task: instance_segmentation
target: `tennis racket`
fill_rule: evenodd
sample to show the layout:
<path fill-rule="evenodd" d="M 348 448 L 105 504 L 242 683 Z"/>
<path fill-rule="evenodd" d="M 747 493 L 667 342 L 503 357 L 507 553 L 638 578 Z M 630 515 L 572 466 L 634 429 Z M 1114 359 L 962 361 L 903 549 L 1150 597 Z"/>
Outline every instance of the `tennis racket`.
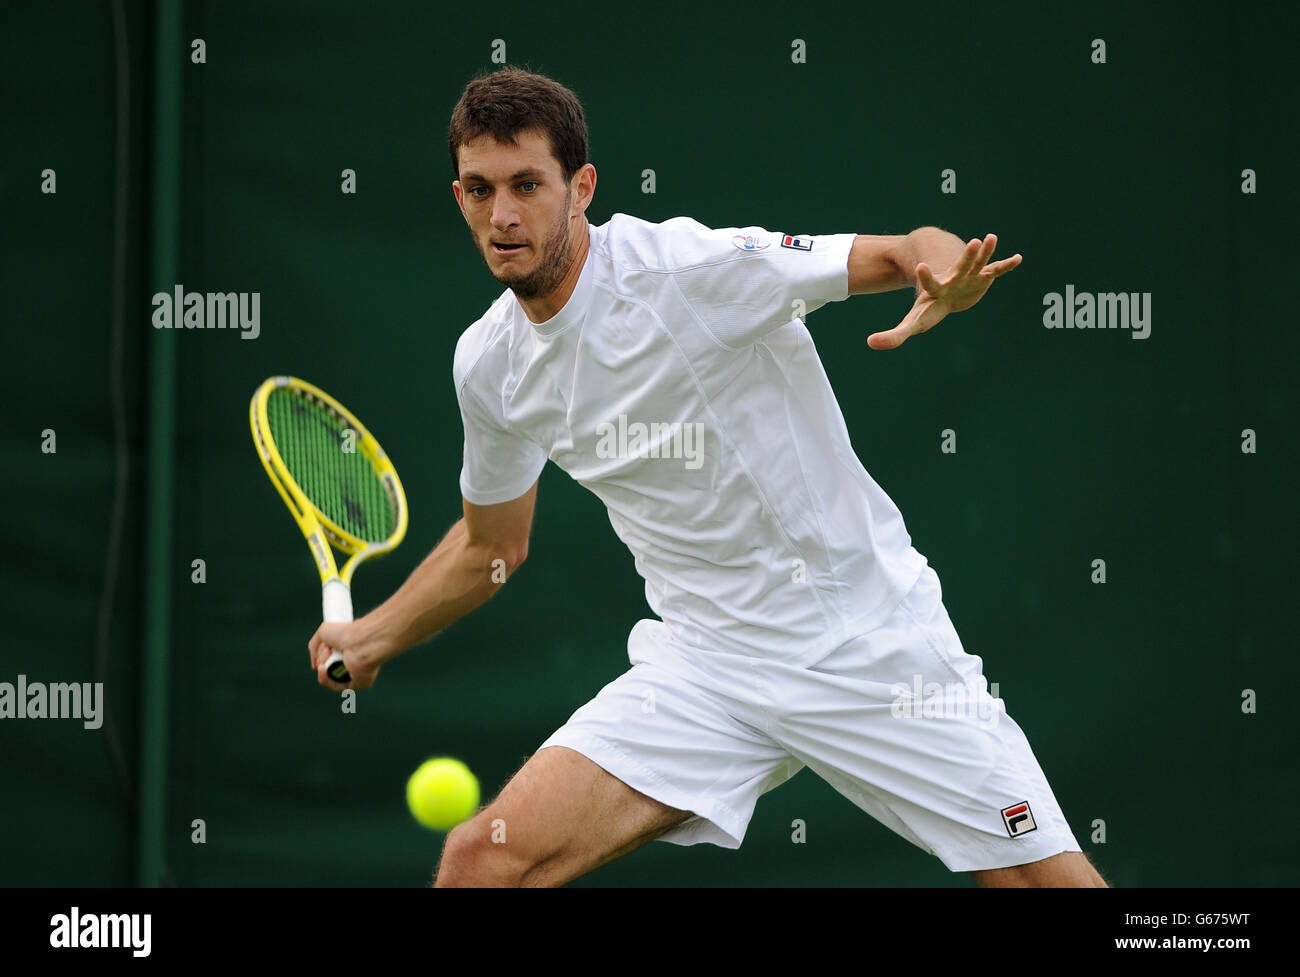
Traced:
<path fill-rule="evenodd" d="M 353 620 L 351 580 L 359 563 L 392 550 L 404 539 L 408 518 L 405 494 L 394 466 L 370 432 L 341 403 L 310 383 L 290 376 L 275 376 L 260 384 L 250 403 L 250 424 L 254 443 L 265 470 L 306 538 L 322 580 L 323 621 L 346 622 Z M 340 652 L 333 648 L 326 664 L 328 676 L 341 684 L 351 680 Z M 349 558 L 339 570 L 330 543 Z"/>

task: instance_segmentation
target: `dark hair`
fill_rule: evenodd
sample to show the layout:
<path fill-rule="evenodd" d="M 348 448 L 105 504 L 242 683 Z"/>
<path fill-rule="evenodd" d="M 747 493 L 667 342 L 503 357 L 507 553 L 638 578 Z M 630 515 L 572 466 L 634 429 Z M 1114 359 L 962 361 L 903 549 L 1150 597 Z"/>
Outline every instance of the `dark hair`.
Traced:
<path fill-rule="evenodd" d="M 572 90 L 549 78 L 514 67 L 507 66 L 486 74 L 481 74 L 470 81 L 452 112 L 449 129 L 449 148 L 454 175 L 459 178 L 458 148 L 484 135 L 489 135 L 501 142 L 517 146 L 517 133 L 536 129 L 549 140 L 552 155 L 560 163 L 566 183 L 588 162 L 589 136 L 582 107 Z"/>

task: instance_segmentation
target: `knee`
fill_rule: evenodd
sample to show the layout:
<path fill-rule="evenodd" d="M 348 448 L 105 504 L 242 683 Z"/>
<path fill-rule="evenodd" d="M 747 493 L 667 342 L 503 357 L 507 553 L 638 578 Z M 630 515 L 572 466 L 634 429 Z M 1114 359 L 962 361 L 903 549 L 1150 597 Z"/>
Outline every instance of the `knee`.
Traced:
<path fill-rule="evenodd" d="M 447 833 L 433 887 L 521 887 L 530 866 L 519 858 L 518 853 L 504 844 L 495 843 L 492 826 L 485 812 L 456 827 Z"/>

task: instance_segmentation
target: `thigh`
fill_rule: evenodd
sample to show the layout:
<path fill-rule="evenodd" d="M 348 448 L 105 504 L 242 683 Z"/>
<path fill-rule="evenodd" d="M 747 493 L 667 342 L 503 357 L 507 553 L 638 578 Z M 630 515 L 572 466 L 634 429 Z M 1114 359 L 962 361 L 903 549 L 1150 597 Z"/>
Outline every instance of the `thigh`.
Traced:
<path fill-rule="evenodd" d="M 642 845 L 690 817 L 692 813 L 668 806 L 634 789 L 581 754 L 564 746 L 549 746 L 537 751 L 507 783 L 495 800 L 458 831 L 473 838 L 474 848 L 491 852 L 495 859 L 511 866 L 507 873 L 526 886 L 562 885 Z"/>
<path fill-rule="evenodd" d="M 740 847 L 760 796 L 794 776 L 803 766 L 754 722 L 746 710 L 753 695 L 754 674 L 748 660 L 715 661 L 707 668 L 692 668 L 663 649 L 660 661 L 639 660 L 644 649 L 638 638 L 632 647 L 634 666 L 607 685 L 543 743 L 542 747 L 563 746 L 581 755 L 639 793 L 692 816 L 659 836 L 663 842 L 681 845 L 707 843 L 733 849 Z"/>
<path fill-rule="evenodd" d="M 681 845 L 709 843 L 729 848 L 739 847 L 759 796 L 793 776 L 803 766 L 764 733 L 739 719 L 740 695 L 748 693 L 752 677 L 747 667 L 689 672 L 638 659 L 642 648 L 636 643 L 637 664 L 600 690 L 543 743 L 489 806 L 447 840 L 455 874 L 470 880 L 479 874 L 500 879 L 493 884 L 561 885 L 654 839 Z"/>

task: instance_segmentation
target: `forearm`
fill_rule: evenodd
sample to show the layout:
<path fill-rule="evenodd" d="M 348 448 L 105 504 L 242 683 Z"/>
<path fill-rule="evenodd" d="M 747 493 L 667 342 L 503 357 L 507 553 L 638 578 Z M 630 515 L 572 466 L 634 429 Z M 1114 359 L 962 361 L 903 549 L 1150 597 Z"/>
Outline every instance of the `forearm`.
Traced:
<path fill-rule="evenodd" d="M 366 642 L 379 661 L 386 661 L 443 630 L 487 601 L 515 569 L 505 553 L 494 553 L 470 541 L 463 517 L 390 598 L 361 620 L 365 625 Z"/>
<path fill-rule="evenodd" d="M 934 274 L 938 275 L 949 269 L 962 254 L 966 246 L 966 242 L 954 235 L 937 227 L 921 227 L 906 235 L 898 247 L 899 269 L 913 288 L 918 287 L 915 271 L 918 264 L 925 263 Z"/>

